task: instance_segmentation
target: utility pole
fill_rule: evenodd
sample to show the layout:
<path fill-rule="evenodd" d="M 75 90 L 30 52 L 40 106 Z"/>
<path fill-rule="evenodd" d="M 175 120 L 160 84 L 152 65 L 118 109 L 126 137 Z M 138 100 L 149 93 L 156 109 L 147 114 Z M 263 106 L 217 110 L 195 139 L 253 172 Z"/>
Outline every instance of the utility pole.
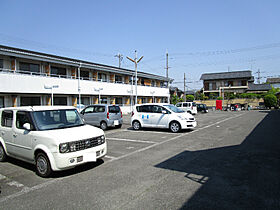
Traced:
<path fill-rule="evenodd" d="M 169 73 L 168 75 L 169 71 L 168 73 L 169 68 L 168 63 L 168 52 L 166 49 L 166 73 L 167 81 L 168 95 L 168 103 L 170 103 L 170 98 L 169 83 Z"/>
<path fill-rule="evenodd" d="M 143 56 L 141 56 L 137 61 L 137 52 L 135 49 L 135 58 L 134 60 L 131 58 L 127 56 L 127 60 L 128 59 L 133 62 L 134 62 L 135 66 L 135 104 L 136 104 L 138 103 L 137 98 L 137 84 L 138 82 L 137 79 L 138 81 L 137 76 L 137 64 L 142 60 Z"/>
<path fill-rule="evenodd" d="M 81 61 L 78 68 L 78 97 L 79 111 L 81 111 L 81 93 L 80 78 L 80 69 L 82 65 Z"/>
<path fill-rule="evenodd" d="M 121 62 L 123 59 L 123 55 L 119 53 L 113 57 L 117 57 L 119 60 L 119 68 L 121 68 Z"/>
<path fill-rule="evenodd" d="M 184 102 L 186 102 L 186 77 L 184 72 Z"/>
<path fill-rule="evenodd" d="M 260 70 L 259 68 L 257 72 L 258 74 L 257 81 L 259 85 L 260 83 L 260 78 L 261 80 L 260 73 L 261 73 Z"/>

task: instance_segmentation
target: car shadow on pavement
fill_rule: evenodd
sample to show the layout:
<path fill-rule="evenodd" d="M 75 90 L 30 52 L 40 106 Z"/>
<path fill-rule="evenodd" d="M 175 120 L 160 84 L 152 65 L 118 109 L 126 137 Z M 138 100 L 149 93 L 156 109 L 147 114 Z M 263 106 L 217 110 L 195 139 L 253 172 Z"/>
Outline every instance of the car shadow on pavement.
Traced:
<path fill-rule="evenodd" d="M 49 178 L 59 178 L 69 176 L 87 171 L 97 167 L 103 164 L 105 160 L 99 159 L 95 162 L 91 162 L 83 164 L 71 169 L 60 171 L 54 171 Z M 28 163 L 27 162 L 12 158 L 13 157 L 8 157 L 7 162 L 17 166 L 34 172 L 36 174 L 35 165 Z"/>
<path fill-rule="evenodd" d="M 155 166 L 156 167 L 186 173 L 185 177 L 192 181 L 199 183 L 201 186 L 190 198 L 186 198 L 186 202 L 180 209 L 280 209 L 280 142 L 279 138 L 280 134 L 280 111 L 271 111 L 266 116 L 244 140 L 240 145 L 229 146 L 225 147 L 204 150 L 192 151 L 185 151 Z"/>
<path fill-rule="evenodd" d="M 56 171 L 52 173 L 51 178 L 60 178 L 69 176 L 78 174 L 95 168 L 103 164 L 105 160 L 99 159 L 95 162 L 91 162 L 87 163 L 77 166 L 74 168 L 66 170 L 60 171 Z"/>

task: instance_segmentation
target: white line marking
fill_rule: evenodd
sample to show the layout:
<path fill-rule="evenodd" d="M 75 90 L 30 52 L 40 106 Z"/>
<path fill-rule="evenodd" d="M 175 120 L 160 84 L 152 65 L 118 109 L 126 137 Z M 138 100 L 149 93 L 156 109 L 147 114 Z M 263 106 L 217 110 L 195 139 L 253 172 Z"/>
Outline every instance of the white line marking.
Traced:
<path fill-rule="evenodd" d="M 155 131 L 143 130 L 123 130 L 127 132 L 140 133 L 144 133 L 142 132 L 148 133 L 161 134 L 174 135 L 174 133 L 171 133 L 167 131 L 165 132 L 154 130 Z"/>
<path fill-rule="evenodd" d="M 24 185 L 16 181 L 12 181 L 8 183 L 7 184 L 7 185 L 12 186 L 19 187 L 17 188 L 21 187 L 24 187 Z"/>
<path fill-rule="evenodd" d="M 61 179 L 55 179 L 50 181 L 31 187 L 32 188 L 28 187 L 22 187 L 24 188 L 20 191 L 11 195 L 9 195 L 0 199 L 0 203 L 4 202 L 10 199 L 12 199 L 19 196 L 23 195 L 32 191 L 40 189 L 47 186 L 52 183 L 56 182 L 57 181 Z"/>
<path fill-rule="evenodd" d="M 0 175 L 0 180 L 6 179 L 7 177 L 1 174 Z"/>
<path fill-rule="evenodd" d="M 115 159 L 116 157 L 106 155 L 105 157 L 111 159 Z"/>
<path fill-rule="evenodd" d="M 150 141 L 136 140 L 127 139 L 113 138 L 106 138 L 107 140 L 120 141 L 134 142 L 145 143 L 152 143 L 153 144 L 157 142 L 154 142 Z"/>

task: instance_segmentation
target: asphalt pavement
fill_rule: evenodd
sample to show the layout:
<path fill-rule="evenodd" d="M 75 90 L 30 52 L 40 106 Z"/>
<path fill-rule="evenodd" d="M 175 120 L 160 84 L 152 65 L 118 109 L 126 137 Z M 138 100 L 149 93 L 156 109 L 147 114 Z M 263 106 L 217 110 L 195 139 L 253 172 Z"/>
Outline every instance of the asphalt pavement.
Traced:
<path fill-rule="evenodd" d="M 167 130 L 151 129 L 136 131 L 132 130 L 129 123 L 130 117 L 124 115 L 124 126 L 120 129 L 111 129 L 105 132 L 108 145 L 108 155 L 103 160 L 65 171 L 56 173 L 51 178 L 45 179 L 39 177 L 35 174 L 33 166 L 13 159 L 0 164 L 0 184 L 1 188 L 0 201 L 0 209 L 280 209 L 280 144 L 279 137 L 280 111 L 251 111 L 229 112 L 217 111 L 195 115 L 199 126 L 192 131 L 183 131 L 177 134 L 171 133 Z"/>

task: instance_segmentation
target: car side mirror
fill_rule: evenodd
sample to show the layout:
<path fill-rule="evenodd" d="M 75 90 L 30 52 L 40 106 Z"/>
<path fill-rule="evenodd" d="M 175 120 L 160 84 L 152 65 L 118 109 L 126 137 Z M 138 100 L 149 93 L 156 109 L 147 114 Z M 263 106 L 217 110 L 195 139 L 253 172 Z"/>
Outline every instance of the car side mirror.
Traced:
<path fill-rule="evenodd" d="M 85 112 L 84 111 L 84 110 L 80 112 L 83 116 Z"/>
<path fill-rule="evenodd" d="M 31 126 L 30 123 L 25 123 L 23 126 L 24 129 L 30 131 L 31 130 Z"/>

